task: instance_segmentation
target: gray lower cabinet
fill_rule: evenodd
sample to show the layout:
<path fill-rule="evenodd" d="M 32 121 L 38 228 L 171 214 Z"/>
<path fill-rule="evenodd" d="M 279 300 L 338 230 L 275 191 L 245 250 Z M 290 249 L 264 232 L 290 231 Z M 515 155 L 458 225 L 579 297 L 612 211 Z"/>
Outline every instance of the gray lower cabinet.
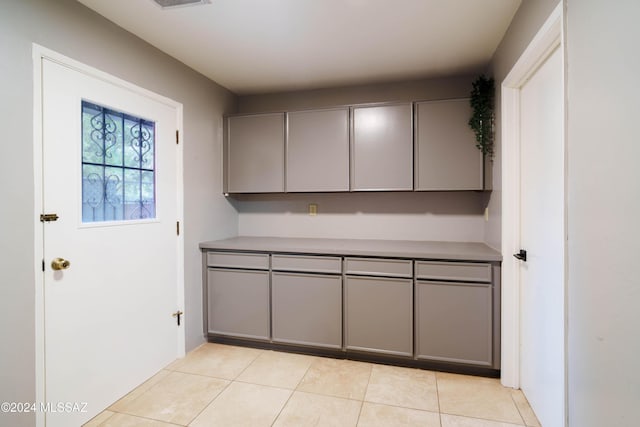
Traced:
<path fill-rule="evenodd" d="M 413 189 L 413 145 L 412 122 L 412 106 L 410 102 L 405 104 L 353 107 L 352 139 L 351 146 L 351 191 L 404 191 Z"/>
<path fill-rule="evenodd" d="M 324 110 L 313 110 L 287 113 L 286 175 L 286 192 L 297 192 L 349 191 L 349 112 L 347 108 Z"/>
<path fill-rule="evenodd" d="M 207 323 L 208 333 L 245 338 L 266 340 L 270 338 L 269 271 L 239 270 L 209 268 L 207 274 L 207 292 L 208 304 Z"/>
<path fill-rule="evenodd" d="M 471 110 L 468 99 L 455 99 L 451 100 L 424 102 L 415 103 L 415 189 L 426 191 L 461 190 L 483 190 L 483 169 L 484 159 L 480 150 L 476 148 L 475 136 L 467 124 L 471 114 Z"/>
<path fill-rule="evenodd" d="M 355 350 L 411 357 L 413 353 L 413 281 L 410 279 L 346 276 L 345 281 L 345 346 L 347 350 Z"/>
<path fill-rule="evenodd" d="M 271 113 L 228 117 L 226 131 L 225 184 L 226 192 L 235 193 L 249 193 L 284 192 L 284 176 L 285 143 L 284 130 L 285 126 L 284 113 Z"/>
<path fill-rule="evenodd" d="M 205 334 L 210 339 L 234 338 L 269 342 L 283 347 L 294 345 L 358 358 L 365 353 L 390 361 L 404 359 L 405 363 L 425 365 L 459 366 L 500 370 L 500 265 L 495 261 L 421 258 L 399 258 L 368 255 L 339 255 L 322 253 L 271 252 L 259 250 L 217 248 L 203 251 Z M 279 239 L 274 245 L 283 245 Z"/>
<path fill-rule="evenodd" d="M 277 342 L 340 349 L 342 345 L 342 277 L 338 275 L 309 274 L 297 273 L 272 272 L 272 336 L 273 342 Z"/>

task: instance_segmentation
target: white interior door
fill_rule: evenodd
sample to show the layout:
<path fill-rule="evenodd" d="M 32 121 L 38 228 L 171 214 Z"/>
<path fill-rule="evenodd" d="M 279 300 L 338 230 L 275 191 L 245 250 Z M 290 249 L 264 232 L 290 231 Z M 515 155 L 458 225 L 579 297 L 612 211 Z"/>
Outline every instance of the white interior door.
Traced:
<path fill-rule="evenodd" d="M 58 214 L 59 220 L 44 223 L 44 330 L 45 402 L 86 402 L 86 412 L 51 411 L 45 414 L 47 426 L 80 425 L 172 361 L 178 356 L 181 331 L 172 315 L 179 307 L 178 253 L 179 245 L 176 229 L 179 202 L 177 152 L 175 140 L 177 125 L 176 108 L 126 88 L 75 70 L 44 58 L 42 68 L 43 212 Z M 52 260 L 62 258 L 71 262 L 67 269 L 53 270 Z"/>
<path fill-rule="evenodd" d="M 561 50 L 557 48 L 520 89 L 520 151 L 521 155 L 520 168 L 521 180 L 520 199 L 520 246 L 527 251 L 527 260 L 520 263 L 520 337 L 521 341 L 520 358 L 520 381 L 522 389 L 544 427 L 564 426 L 565 385 L 564 226 L 564 157 L 563 134 L 563 79 Z"/>

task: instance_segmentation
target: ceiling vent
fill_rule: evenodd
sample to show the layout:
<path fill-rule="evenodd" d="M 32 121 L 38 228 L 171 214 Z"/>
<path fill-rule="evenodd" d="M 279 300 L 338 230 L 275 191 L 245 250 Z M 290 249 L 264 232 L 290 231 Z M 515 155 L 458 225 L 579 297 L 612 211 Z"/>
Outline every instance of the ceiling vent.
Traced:
<path fill-rule="evenodd" d="M 187 6 L 191 6 L 209 4 L 211 0 L 152 0 L 157 4 L 164 9 L 182 7 Z"/>

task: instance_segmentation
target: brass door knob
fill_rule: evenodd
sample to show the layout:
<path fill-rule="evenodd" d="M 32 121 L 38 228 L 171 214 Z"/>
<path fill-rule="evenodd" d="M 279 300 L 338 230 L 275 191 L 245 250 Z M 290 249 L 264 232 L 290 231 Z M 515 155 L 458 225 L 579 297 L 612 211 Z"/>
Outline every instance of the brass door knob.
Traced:
<path fill-rule="evenodd" d="M 70 267 L 70 261 L 66 260 L 62 258 L 55 258 L 51 263 L 51 268 L 54 270 L 62 270 L 66 269 Z"/>

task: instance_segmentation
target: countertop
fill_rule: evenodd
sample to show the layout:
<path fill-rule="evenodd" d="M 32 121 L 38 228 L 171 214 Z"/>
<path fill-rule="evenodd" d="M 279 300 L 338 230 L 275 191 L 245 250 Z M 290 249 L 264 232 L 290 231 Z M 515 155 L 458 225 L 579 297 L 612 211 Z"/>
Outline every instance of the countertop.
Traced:
<path fill-rule="evenodd" d="M 206 250 L 244 251 L 261 252 L 334 255 L 387 257 L 471 261 L 501 261 L 502 257 L 500 253 L 483 243 L 475 242 L 450 242 L 426 241 L 350 239 L 265 237 L 240 236 L 228 239 L 204 242 L 200 243 L 200 249 Z"/>

